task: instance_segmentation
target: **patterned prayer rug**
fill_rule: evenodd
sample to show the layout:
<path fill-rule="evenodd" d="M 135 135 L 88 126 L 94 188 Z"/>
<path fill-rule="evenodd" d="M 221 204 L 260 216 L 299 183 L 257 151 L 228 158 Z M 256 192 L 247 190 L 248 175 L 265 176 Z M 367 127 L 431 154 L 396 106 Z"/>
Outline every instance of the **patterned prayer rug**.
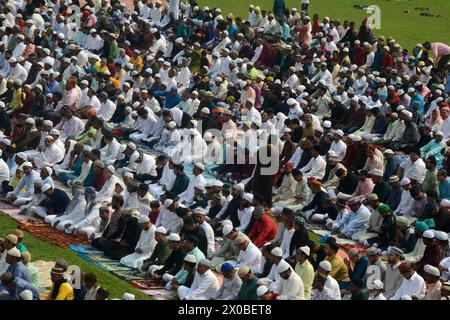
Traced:
<path fill-rule="evenodd" d="M 146 290 L 151 289 L 163 289 L 165 286 L 164 282 L 162 280 L 158 279 L 146 279 L 144 280 L 137 280 L 129 281 L 128 283 L 131 285 L 140 289 Z"/>
<path fill-rule="evenodd" d="M 63 233 L 59 231 L 47 224 L 41 221 L 26 220 L 22 219 L 18 219 L 17 221 L 20 225 L 19 228 L 26 231 L 30 233 L 37 238 L 41 240 L 50 242 L 62 248 L 67 248 L 67 246 L 74 244 L 87 244 L 91 242 L 88 240 L 82 239 L 72 235 Z"/>

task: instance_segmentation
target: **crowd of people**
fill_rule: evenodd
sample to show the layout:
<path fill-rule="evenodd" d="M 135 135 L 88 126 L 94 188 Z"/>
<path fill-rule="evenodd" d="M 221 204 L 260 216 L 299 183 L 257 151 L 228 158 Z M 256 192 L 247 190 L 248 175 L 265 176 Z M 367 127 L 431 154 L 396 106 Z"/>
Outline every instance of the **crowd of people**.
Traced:
<path fill-rule="evenodd" d="M 392 37 L 374 36 L 367 18 L 358 27 L 355 22 L 308 15 L 309 0 L 303 0 L 301 10 L 285 8 L 284 0 L 275 0 L 272 11 L 251 5 L 245 18 L 222 13 L 220 8 L 199 7 L 195 0 L 135 1 L 133 9 L 116 0 L 88 0 L 81 4 L 76 0 L 6 0 L 0 2 L 0 176 L 2 201 L 20 209 L 21 216 L 41 219 L 60 232 L 91 240 L 93 247 L 150 279 L 163 282 L 166 290 L 182 300 L 298 300 L 437 300 L 450 298 L 450 179 L 447 172 L 450 168 L 450 46 L 439 42 L 426 42 L 408 50 Z M 39 299 L 28 252 L 23 245 L 18 231 L 4 239 L 0 264 L 0 297 L 7 299 Z M 54 285 L 46 299 L 106 299 L 109 293 L 98 285 L 94 274 L 84 274 L 84 295 L 72 287 L 65 263 L 57 263 L 51 272 Z M 319 242 L 311 238 L 310 228 L 326 230 Z M 345 243 L 353 248 L 347 252 L 341 245 Z"/>

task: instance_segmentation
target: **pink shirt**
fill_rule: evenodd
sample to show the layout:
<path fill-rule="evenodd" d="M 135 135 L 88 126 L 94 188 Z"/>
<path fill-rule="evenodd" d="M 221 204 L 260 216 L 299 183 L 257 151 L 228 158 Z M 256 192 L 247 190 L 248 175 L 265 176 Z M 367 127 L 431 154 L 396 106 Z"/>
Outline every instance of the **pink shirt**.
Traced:
<path fill-rule="evenodd" d="M 443 43 L 437 42 L 431 44 L 431 50 L 433 54 L 435 60 L 435 64 L 437 64 L 439 62 L 440 58 L 446 55 L 449 55 L 450 53 L 450 46 L 447 45 Z"/>
<path fill-rule="evenodd" d="M 367 179 L 363 181 L 359 181 L 356 189 L 352 196 L 357 199 L 362 200 L 366 199 L 368 195 L 372 192 L 374 188 L 374 184 L 371 178 L 367 178 Z"/>

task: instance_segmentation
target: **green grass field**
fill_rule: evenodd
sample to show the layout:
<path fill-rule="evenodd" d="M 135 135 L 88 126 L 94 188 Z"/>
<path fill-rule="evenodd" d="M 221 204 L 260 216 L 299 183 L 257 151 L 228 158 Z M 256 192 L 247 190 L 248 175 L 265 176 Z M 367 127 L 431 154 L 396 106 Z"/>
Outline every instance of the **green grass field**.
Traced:
<path fill-rule="evenodd" d="M 426 41 L 450 43 L 450 0 L 341 0 L 311 0 L 309 11 L 311 19 L 314 13 L 318 13 L 320 18 L 327 16 L 333 19 L 347 20 L 354 21 L 358 27 L 363 19 L 368 14 L 363 10 L 354 8 L 353 5 L 378 5 L 381 9 L 381 30 L 376 30 L 373 32 L 377 35 L 391 36 L 395 39 L 405 48 L 410 50 L 418 43 L 422 43 Z M 200 0 L 200 6 L 208 6 L 211 8 L 220 7 L 224 16 L 230 12 L 245 19 L 248 19 L 248 5 L 253 4 L 267 10 L 272 10 L 274 0 Z M 301 8 L 301 0 L 286 0 L 286 7 L 291 8 L 296 7 L 299 11 Z M 424 12 L 435 15 L 441 15 L 440 18 L 423 16 L 419 14 Z M 416 7 L 428 7 L 429 11 L 423 11 L 415 10 Z M 405 13 L 404 10 L 409 10 L 409 13 Z"/>
<path fill-rule="evenodd" d="M 25 231 L 24 242 L 32 256 L 33 261 L 41 260 L 48 261 L 54 261 L 60 259 L 64 259 L 71 265 L 78 265 L 83 273 L 91 272 L 95 273 L 101 286 L 108 290 L 111 293 L 109 299 L 116 298 L 121 298 L 124 292 L 132 293 L 136 295 L 136 299 L 145 300 L 149 300 L 148 296 L 144 295 L 137 289 L 110 273 L 102 270 L 79 257 L 74 253 L 68 249 L 62 249 L 48 242 L 39 240 Z M 0 214 L 0 237 L 4 238 L 8 234 L 18 227 L 18 224 L 11 218 L 4 214 Z"/>

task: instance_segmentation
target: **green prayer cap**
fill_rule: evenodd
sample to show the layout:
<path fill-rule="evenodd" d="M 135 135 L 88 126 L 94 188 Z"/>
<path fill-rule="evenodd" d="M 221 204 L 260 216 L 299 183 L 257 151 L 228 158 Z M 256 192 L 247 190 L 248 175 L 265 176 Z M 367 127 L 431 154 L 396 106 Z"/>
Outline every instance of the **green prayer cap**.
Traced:
<path fill-rule="evenodd" d="M 423 233 L 424 232 L 429 229 L 430 229 L 428 225 L 425 222 L 421 221 L 417 221 L 414 225 L 415 229 L 416 229 L 421 232 Z"/>
<path fill-rule="evenodd" d="M 378 212 L 381 214 L 391 211 L 390 207 L 388 206 L 390 205 L 385 204 L 381 204 L 378 208 Z"/>

